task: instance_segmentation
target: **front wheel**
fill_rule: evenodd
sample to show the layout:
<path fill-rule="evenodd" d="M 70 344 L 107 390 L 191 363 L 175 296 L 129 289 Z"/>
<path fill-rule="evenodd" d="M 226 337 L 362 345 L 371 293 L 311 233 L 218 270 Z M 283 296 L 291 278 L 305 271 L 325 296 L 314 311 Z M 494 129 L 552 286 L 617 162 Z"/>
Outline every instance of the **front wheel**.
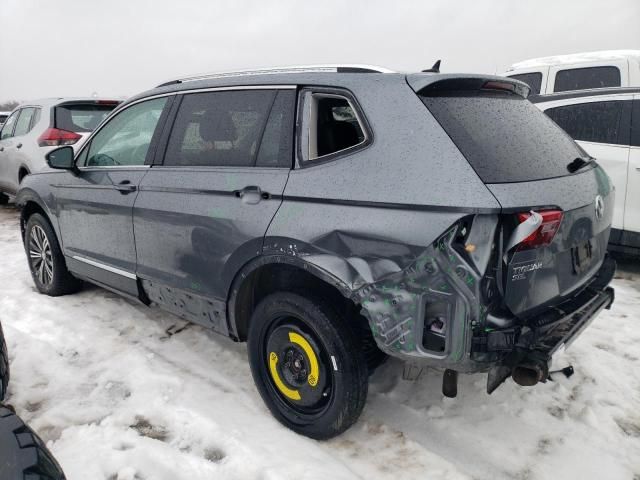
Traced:
<path fill-rule="evenodd" d="M 76 292 L 81 288 L 81 281 L 72 276 L 67 269 L 65 260 L 54 231 L 47 219 L 37 212 L 28 218 L 25 230 L 24 244 L 32 277 L 38 291 L 51 296 L 58 296 Z"/>
<path fill-rule="evenodd" d="M 268 296 L 259 303 L 252 316 L 248 337 L 248 354 L 254 380 L 264 401 L 272 413 L 282 424 L 303 435 L 317 439 L 327 439 L 340 434 L 356 422 L 365 404 L 368 386 L 368 373 L 366 363 L 356 338 L 346 321 L 338 316 L 328 303 L 323 300 L 290 292 L 278 292 Z"/>

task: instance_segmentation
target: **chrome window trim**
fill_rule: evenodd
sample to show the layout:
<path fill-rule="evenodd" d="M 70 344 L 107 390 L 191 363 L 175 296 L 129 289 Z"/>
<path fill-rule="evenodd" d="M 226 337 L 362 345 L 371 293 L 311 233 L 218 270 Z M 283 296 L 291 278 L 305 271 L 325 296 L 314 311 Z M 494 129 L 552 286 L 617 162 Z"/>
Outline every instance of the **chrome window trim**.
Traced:
<path fill-rule="evenodd" d="M 138 277 L 133 273 L 114 267 L 80 256 L 75 255 L 71 257 L 76 260 L 101 269 L 135 280 Z"/>

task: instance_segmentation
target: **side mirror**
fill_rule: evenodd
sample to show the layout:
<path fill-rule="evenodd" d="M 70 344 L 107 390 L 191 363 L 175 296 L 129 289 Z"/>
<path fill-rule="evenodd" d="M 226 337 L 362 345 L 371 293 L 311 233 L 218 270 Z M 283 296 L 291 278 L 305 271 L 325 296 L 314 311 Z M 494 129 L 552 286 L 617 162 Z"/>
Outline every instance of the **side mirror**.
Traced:
<path fill-rule="evenodd" d="M 54 169 L 75 170 L 76 168 L 74 160 L 74 149 L 70 146 L 63 146 L 49 152 L 45 157 L 49 166 Z"/>

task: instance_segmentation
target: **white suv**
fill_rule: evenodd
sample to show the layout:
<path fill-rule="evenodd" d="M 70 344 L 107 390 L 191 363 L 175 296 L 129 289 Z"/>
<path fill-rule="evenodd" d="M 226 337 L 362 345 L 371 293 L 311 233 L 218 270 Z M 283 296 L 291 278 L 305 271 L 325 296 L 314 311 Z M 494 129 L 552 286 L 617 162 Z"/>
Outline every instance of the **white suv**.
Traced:
<path fill-rule="evenodd" d="M 46 153 L 61 145 L 77 145 L 121 102 L 117 100 L 88 98 L 52 98 L 25 103 L 16 108 L 1 126 L 0 135 L 0 204 L 8 202 L 8 195 L 14 195 L 25 175 L 47 168 L 45 158 Z"/>
<path fill-rule="evenodd" d="M 579 145 L 601 165 L 614 183 L 616 190 L 614 212 L 610 242 L 610 249 L 636 254 L 640 254 L 640 87 L 599 89 L 578 91 L 531 97 L 532 101 L 570 135 L 576 140 Z"/>
<path fill-rule="evenodd" d="M 586 89 L 620 87 L 640 87 L 640 50 L 616 50 L 584 53 L 537 58 L 514 64 L 502 75 L 525 82 L 530 86 L 533 94 L 544 94 Z"/>

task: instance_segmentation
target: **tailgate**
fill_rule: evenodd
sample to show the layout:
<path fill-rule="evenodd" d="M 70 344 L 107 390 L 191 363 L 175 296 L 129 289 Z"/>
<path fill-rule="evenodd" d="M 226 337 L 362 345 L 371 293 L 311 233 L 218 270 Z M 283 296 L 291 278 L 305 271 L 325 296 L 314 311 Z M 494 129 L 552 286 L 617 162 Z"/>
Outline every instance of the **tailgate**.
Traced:
<path fill-rule="evenodd" d="M 595 166 L 570 176 L 524 183 L 487 184 L 487 186 L 503 207 L 504 246 L 508 245 L 515 213 L 530 210 L 541 211 L 549 208 L 562 210 L 563 216 L 559 228 L 550 244 L 520 251 L 517 247 L 503 253 L 504 302 L 515 315 L 533 313 L 538 308 L 553 305 L 577 290 L 596 274 L 604 259 L 608 242 L 613 211 L 614 195 L 609 179 L 600 167 Z"/>

